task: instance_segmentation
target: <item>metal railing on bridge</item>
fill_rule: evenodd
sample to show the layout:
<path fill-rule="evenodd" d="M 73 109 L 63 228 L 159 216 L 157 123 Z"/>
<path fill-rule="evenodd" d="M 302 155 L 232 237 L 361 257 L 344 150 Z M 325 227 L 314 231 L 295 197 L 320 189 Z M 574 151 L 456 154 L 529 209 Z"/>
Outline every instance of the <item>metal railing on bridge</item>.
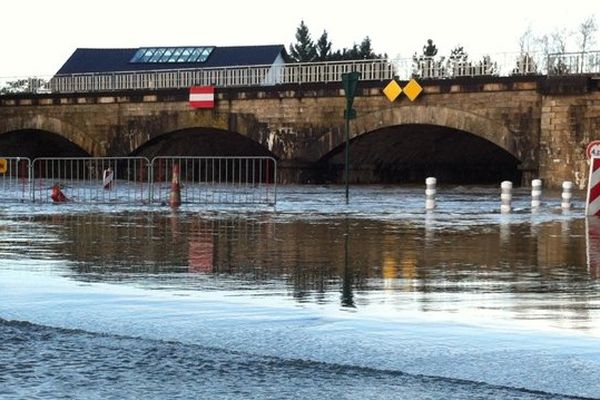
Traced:
<path fill-rule="evenodd" d="M 171 193 L 173 165 L 178 165 L 181 202 L 185 204 L 251 204 L 274 205 L 276 201 L 277 160 L 270 157 L 241 157 L 157 157 L 150 161 L 144 157 L 64 158 L 37 158 L 33 160 L 21 157 L 0 157 L 0 198 L 4 201 L 32 201 L 38 203 L 121 204 L 168 204 Z"/>
<path fill-rule="evenodd" d="M 586 74 L 600 74 L 600 51 L 596 51 L 594 52 L 575 52 L 551 54 L 548 58 L 548 68 L 547 66 L 548 75 L 563 75 Z"/>
<path fill-rule="evenodd" d="M 172 70 L 101 73 L 58 75 L 51 78 L 48 84 L 48 90 L 55 93 L 69 93 L 145 89 L 185 88 L 196 85 L 212 85 L 218 87 L 270 86 L 277 84 L 295 83 L 299 84 L 336 82 L 341 80 L 342 74 L 353 71 L 360 71 L 363 80 L 382 80 L 391 79 L 394 75 L 394 66 L 385 59 L 363 60 L 339 62 L 301 63 L 274 65 L 245 66 L 197 69 L 176 69 Z"/>
<path fill-rule="evenodd" d="M 90 73 L 59 75 L 51 77 L 0 78 L 0 94 L 19 93 L 86 93 L 131 90 L 144 90 L 186 88 L 196 85 L 212 85 L 218 87 L 246 87 L 269 86 L 280 84 L 300 84 L 340 82 L 342 74 L 353 71 L 359 72 L 363 81 L 384 81 L 396 78 L 401 80 L 416 79 L 452 79 L 460 77 L 494 76 L 545 75 L 587 74 L 600 75 L 600 50 L 571 53 L 501 53 L 476 55 L 463 53 L 447 57 L 435 57 L 417 56 L 410 58 L 382 59 L 327 62 L 300 63 L 212 68 L 145 71 L 127 71 L 107 73 Z"/>

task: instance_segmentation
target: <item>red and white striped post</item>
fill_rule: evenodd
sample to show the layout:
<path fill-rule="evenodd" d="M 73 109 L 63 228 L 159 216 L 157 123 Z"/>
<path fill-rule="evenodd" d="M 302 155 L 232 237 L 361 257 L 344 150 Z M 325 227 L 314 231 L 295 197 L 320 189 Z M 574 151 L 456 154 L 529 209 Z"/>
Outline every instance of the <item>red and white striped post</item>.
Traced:
<path fill-rule="evenodd" d="M 591 215 L 600 216 L 600 157 L 593 156 L 591 159 L 587 194 L 586 207 L 586 215 Z"/>
<path fill-rule="evenodd" d="M 593 215 L 600 215 L 600 147 L 600 140 L 593 140 L 586 146 L 586 156 L 589 161 L 590 159 L 590 170 L 587 190 L 586 207 L 585 212 L 586 216 Z"/>

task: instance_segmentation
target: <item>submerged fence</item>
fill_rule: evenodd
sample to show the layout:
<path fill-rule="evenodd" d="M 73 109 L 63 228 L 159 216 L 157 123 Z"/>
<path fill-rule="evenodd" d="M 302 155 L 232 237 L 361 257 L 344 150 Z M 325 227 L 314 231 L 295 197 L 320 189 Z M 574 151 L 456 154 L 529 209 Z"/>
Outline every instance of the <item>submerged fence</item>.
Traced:
<path fill-rule="evenodd" d="M 32 201 L 38 203 L 69 202 L 87 204 L 168 204 L 172 189 L 173 170 L 177 170 L 182 204 L 260 204 L 275 205 L 276 199 L 277 161 L 270 157 L 156 157 L 151 161 L 144 157 L 66 158 L 37 158 L 33 160 L 21 157 L 0 157 L 0 195 L 4 201 Z"/>
<path fill-rule="evenodd" d="M 276 177 L 277 169 L 276 160 L 270 157 L 155 157 L 152 162 L 152 202 L 163 203 L 168 202 L 171 191 L 171 185 L 173 166 L 178 165 L 180 173 L 181 191 L 182 202 L 202 204 L 267 204 L 272 205 L 276 203 Z"/>
<path fill-rule="evenodd" d="M 150 187 L 148 177 L 148 159 L 141 157 L 130 157 L 128 158 L 38 158 L 33 161 L 31 173 L 31 192 L 33 201 L 42 203 L 55 201 L 51 196 L 59 189 L 66 197 L 66 201 L 81 203 L 147 203 L 150 196 Z"/>
<path fill-rule="evenodd" d="M 31 160 L 29 158 L 19 157 L 5 157 L 0 159 L 0 195 L 4 200 L 24 202 L 31 198 L 30 185 Z"/>

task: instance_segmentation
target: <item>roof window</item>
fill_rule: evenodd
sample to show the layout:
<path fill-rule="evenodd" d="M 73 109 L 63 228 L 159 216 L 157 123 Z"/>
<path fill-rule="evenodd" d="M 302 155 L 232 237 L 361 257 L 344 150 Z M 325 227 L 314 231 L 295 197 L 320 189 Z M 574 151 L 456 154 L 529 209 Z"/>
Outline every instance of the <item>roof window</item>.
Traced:
<path fill-rule="evenodd" d="M 204 63 L 208 58 L 214 49 L 214 47 L 158 47 L 154 48 L 139 48 L 131 59 L 129 63 Z"/>

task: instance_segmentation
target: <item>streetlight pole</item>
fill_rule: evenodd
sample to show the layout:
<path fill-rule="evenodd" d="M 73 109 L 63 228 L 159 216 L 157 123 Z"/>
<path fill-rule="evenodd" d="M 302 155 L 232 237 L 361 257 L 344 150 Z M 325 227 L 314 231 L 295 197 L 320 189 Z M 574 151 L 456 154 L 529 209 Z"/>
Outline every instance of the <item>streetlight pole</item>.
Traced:
<path fill-rule="evenodd" d="M 345 190 L 345 196 L 346 204 L 349 204 L 349 141 L 350 119 L 356 119 L 356 110 L 352 108 L 352 105 L 360 76 L 360 72 L 353 71 L 353 72 L 342 74 L 342 85 L 345 91 L 346 103 L 346 108 L 344 112 L 345 124 L 345 168 L 344 172 Z"/>

